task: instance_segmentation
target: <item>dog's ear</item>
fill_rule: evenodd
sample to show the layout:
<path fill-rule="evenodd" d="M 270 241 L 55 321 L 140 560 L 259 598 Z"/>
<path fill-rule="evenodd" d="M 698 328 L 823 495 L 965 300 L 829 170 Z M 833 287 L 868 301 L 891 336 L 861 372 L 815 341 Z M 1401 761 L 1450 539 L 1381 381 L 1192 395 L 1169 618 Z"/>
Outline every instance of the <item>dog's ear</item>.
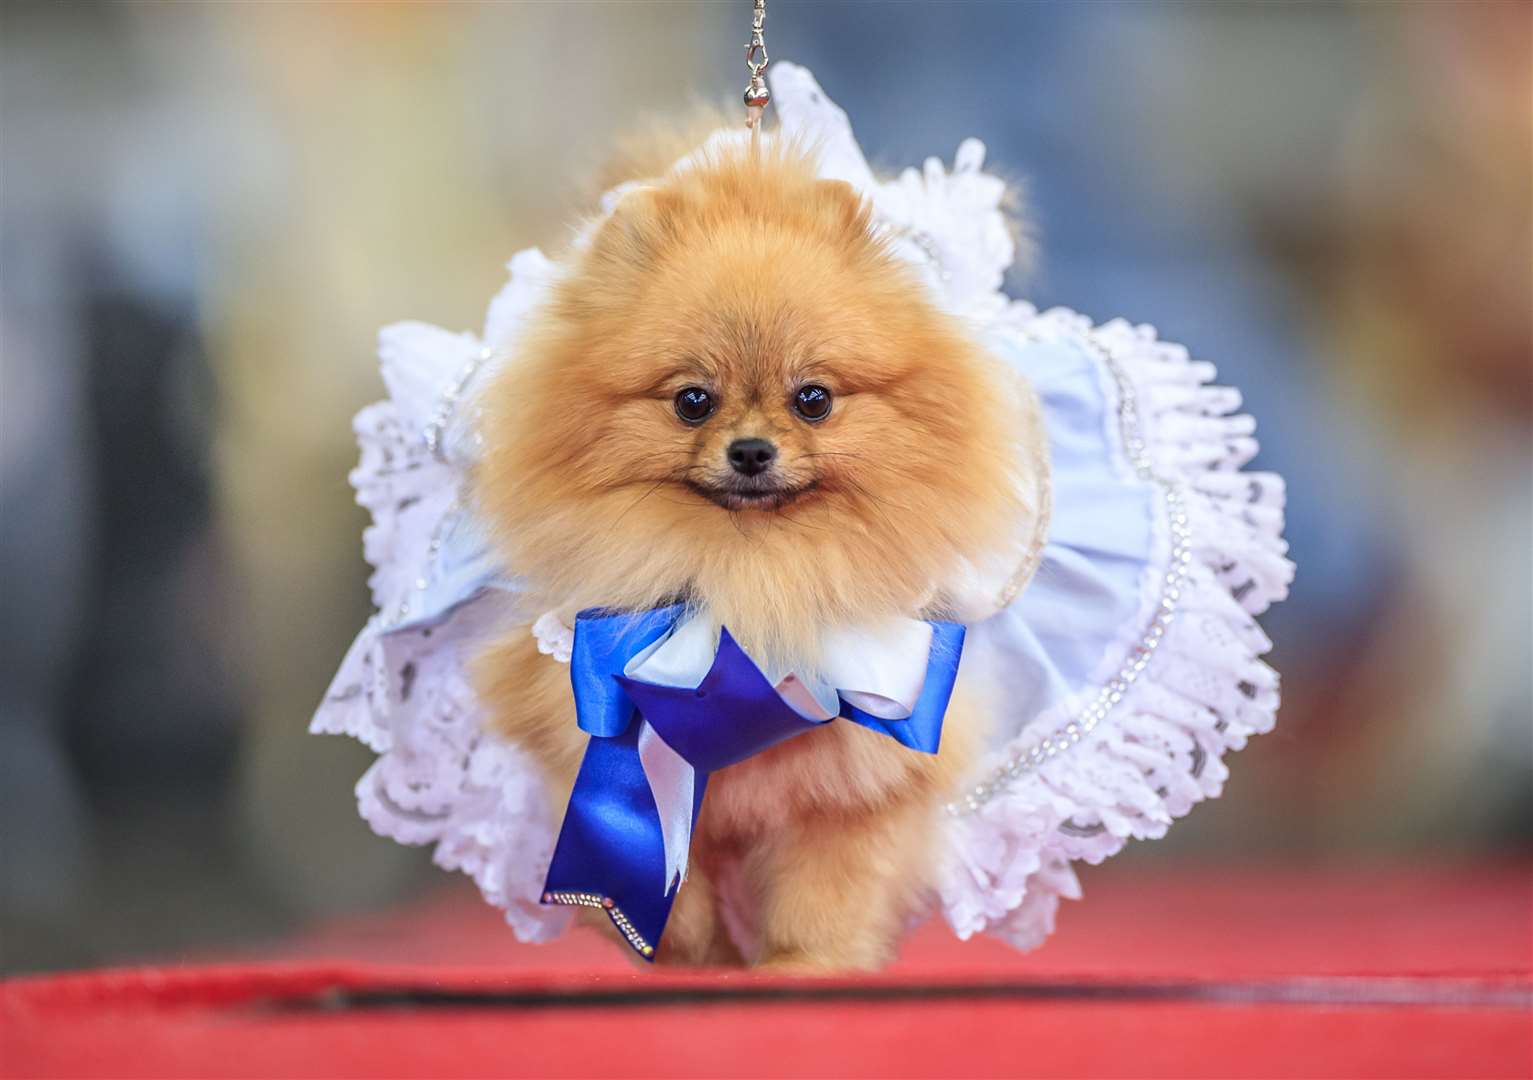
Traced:
<path fill-rule="evenodd" d="M 552 310 L 568 320 L 586 319 L 631 296 L 635 280 L 654 270 L 664 252 L 674 243 L 680 229 L 679 198 L 672 192 L 649 186 L 632 188 L 621 196 L 605 219 L 599 222 L 581 259 L 582 273 L 557 290 Z M 578 289 L 570 283 L 580 281 Z"/>
<path fill-rule="evenodd" d="M 814 207 L 820 218 L 837 238 L 865 240 L 870 238 L 871 207 L 863 197 L 847 182 L 840 180 L 817 180 L 814 184 L 813 195 Z"/>
<path fill-rule="evenodd" d="M 593 242 L 592 256 L 610 267 L 646 269 L 652 267 L 660 255 L 676 237 L 679 205 L 679 198 L 674 192 L 652 187 L 640 187 L 623 194 L 609 218 L 600 228 Z"/>

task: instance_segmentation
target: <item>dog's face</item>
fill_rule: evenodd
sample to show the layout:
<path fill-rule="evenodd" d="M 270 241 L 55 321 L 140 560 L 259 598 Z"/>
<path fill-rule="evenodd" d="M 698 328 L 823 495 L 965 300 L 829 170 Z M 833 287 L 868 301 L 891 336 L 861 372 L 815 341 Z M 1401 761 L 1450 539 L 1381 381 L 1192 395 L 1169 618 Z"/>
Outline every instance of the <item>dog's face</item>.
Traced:
<path fill-rule="evenodd" d="M 870 236 L 866 211 L 846 185 L 818 180 L 801 159 L 723 161 L 626 197 L 554 297 L 544 323 L 491 390 L 478 495 L 507 540 L 511 560 L 557 603 L 637 607 L 681 596 L 710 607 L 737 633 L 789 649 L 796 626 L 912 613 L 930 600 L 946 574 L 1025 529 L 1023 423 L 994 364 L 934 309 L 919 282 Z"/>
<path fill-rule="evenodd" d="M 686 482 L 689 489 L 727 510 L 778 511 L 819 488 L 821 471 L 814 462 L 829 451 L 814 450 L 815 443 L 799 430 L 799 423 L 820 424 L 829 419 L 837 396 L 826 384 L 828 377 L 814 373 L 812 364 L 803 372 L 765 370 L 760 379 L 742 378 L 727 379 L 705 369 L 674 395 L 675 412 L 687 424 L 700 428 L 716 418 L 712 431 L 696 438 Z M 783 414 L 790 415 L 789 423 L 780 421 Z"/>
<path fill-rule="evenodd" d="M 902 482 L 920 485 L 933 459 L 951 459 L 953 438 L 963 442 L 963 385 L 952 385 L 908 311 L 900 312 L 897 298 L 878 295 L 878 278 L 900 274 L 870 249 L 858 267 L 835 229 L 862 229 L 847 189 L 828 186 L 812 189 L 820 218 L 780 232 L 716 223 L 708 234 L 648 239 L 669 256 L 655 259 L 627 293 L 596 315 L 600 328 L 584 340 L 581 398 L 604 412 L 592 427 L 581 474 L 611 487 L 636 489 L 691 508 L 694 528 L 761 526 L 772 519 L 798 521 L 845 509 L 861 494 L 889 502 Z M 620 215 L 666 215 L 673 223 L 679 211 L 648 201 L 621 209 Z M 625 233 L 653 225 L 621 216 L 607 228 Z"/>

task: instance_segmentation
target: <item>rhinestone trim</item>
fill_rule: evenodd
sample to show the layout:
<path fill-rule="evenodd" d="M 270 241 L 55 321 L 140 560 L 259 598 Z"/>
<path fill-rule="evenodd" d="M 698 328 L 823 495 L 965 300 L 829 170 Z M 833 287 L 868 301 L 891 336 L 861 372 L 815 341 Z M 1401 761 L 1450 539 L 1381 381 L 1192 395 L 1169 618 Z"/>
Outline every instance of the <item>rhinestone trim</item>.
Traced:
<path fill-rule="evenodd" d="M 467 387 L 482 365 L 492 357 L 493 350 L 485 345 L 463 367 L 441 395 L 431 419 L 423 430 L 422 439 L 429 453 L 440 463 L 451 465 L 447 458 L 443 436 Z M 426 565 L 414 584 L 414 591 L 408 594 L 385 620 L 382 627 L 386 632 L 405 622 L 413 613 L 415 596 L 429 588 L 430 582 L 428 575 L 434 572 L 434 565 L 454 516 L 462 506 L 455 500 L 444 511 L 429 540 Z"/>
<path fill-rule="evenodd" d="M 653 959 L 654 949 L 637 930 L 611 898 L 588 892 L 550 891 L 543 894 L 541 899 L 544 904 L 588 907 L 605 912 L 631 947 L 646 959 Z"/>
<path fill-rule="evenodd" d="M 384 621 L 383 627 L 385 631 L 395 628 L 409 619 L 414 610 L 414 597 L 429 588 L 432 580 L 427 576 L 435 573 L 437 559 L 445 540 L 446 535 L 462 505 L 455 499 L 443 512 L 429 539 L 426 563 L 421 576 L 414 581 L 414 591 L 406 594 L 391 616 Z"/>
<path fill-rule="evenodd" d="M 431 455 L 443 464 L 450 464 L 446 457 L 443 436 L 462 395 L 479 368 L 492 357 L 493 350 L 486 346 L 467 362 L 439 399 L 435 412 L 423 431 L 424 442 Z"/>
<path fill-rule="evenodd" d="M 1043 763 L 1070 749 L 1093 731 L 1109 715 L 1148 666 L 1175 617 L 1192 559 L 1192 536 L 1183 492 L 1175 482 L 1156 473 L 1144 434 L 1136 394 L 1128 376 L 1112 352 L 1094 330 L 1084 338 L 1087 345 L 1103 363 L 1114 382 L 1118 400 L 1117 412 L 1121 441 L 1131 467 L 1140 480 L 1158 487 L 1171 542 L 1168 566 L 1155 612 L 1149 624 L 1116 673 L 1099 691 L 1090 704 L 1068 722 L 994 769 L 989 777 L 944 809 L 952 816 L 971 815 L 1018 778 L 1038 769 Z"/>

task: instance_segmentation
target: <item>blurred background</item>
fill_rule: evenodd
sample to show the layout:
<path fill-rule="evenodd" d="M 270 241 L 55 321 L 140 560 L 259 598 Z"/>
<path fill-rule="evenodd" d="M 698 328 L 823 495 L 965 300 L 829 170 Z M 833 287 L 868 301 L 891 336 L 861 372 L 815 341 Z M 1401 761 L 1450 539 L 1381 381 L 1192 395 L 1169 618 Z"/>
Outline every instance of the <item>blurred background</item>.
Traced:
<path fill-rule="evenodd" d="M 9 972 L 189 955 L 277 937 L 333 915 L 383 909 L 445 883 L 427 855 L 374 837 L 356 816 L 351 788 L 372 755 L 348 740 L 306 736 L 307 719 L 368 609 L 358 510 L 351 501 L 352 412 L 382 394 L 372 347 L 378 326 L 404 317 L 475 329 L 513 251 L 560 242 L 613 135 L 645 114 L 739 94 L 749 3 L 14 3 L 0 9 L 0 965 Z M 1293 864 L 1528 855 L 1533 833 L 1533 8 L 1527 3 L 770 3 L 771 54 L 807 64 L 848 112 L 874 161 L 903 166 L 979 135 L 994 166 L 1024 182 L 1041 256 L 1011 288 L 1037 303 L 1150 322 L 1219 366 L 1261 422 L 1262 465 L 1288 475 L 1295 589 L 1267 621 L 1287 693 L 1280 728 L 1234 760 L 1230 792 L 1127 860 L 1285 860 Z"/>

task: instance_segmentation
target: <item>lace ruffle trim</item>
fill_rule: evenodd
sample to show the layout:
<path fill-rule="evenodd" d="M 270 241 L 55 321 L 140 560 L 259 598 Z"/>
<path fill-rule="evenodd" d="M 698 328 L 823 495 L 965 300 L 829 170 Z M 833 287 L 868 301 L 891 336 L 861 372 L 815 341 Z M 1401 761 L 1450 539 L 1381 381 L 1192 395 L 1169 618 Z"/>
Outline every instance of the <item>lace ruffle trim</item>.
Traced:
<path fill-rule="evenodd" d="M 1100 358 L 1121 422 L 1116 437 L 1127 473 L 1156 484 L 1162 497 L 1152 569 L 1141 590 L 1141 618 L 1126 630 L 1092 681 L 1102 692 L 1036 718 L 1015 742 L 994 752 L 991 767 L 1003 774 L 1018 760 L 1031 764 L 983 785 L 983 797 L 960 802 L 950 820 L 949 860 L 940 890 L 943 913 L 961 938 L 986 930 L 1021 948 L 1037 947 L 1053 929 L 1058 900 L 1081 895 L 1072 862 L 1100 863 L 1133 839 L 1158 838 L 1198 801 L 1218 796 L 1228 772 L 1222 757 L 1274 725 L 1279 693 L 1278 675 L 1260 659 L 1272 645 L 1253 617 L 1284 597 L 1293 575 L 1282 533 L 1284 489 L 1280 476 L 1238 471 L 1256 454 L 1253 420 L 1238 414 L 1239 392 L 1211 385 L 1213 365 L 1191 361 L 1183 346 L 1158 341 L 1152 328 L 1117 321 L 1094 328 L 1087 318 L 1061 308 L 1040 314 L 1019 302 L 1003 320 L 1025 336 L 1047 339 L 1077 336 Z M 1089 728 L 1083 719 L 1099 704 L 1107 707 Z M 1125 680 L 1138 658 L 1145 660 L 1138 673 Z M 1159 626 L 1149 658 L 1143 648 Z"/>

